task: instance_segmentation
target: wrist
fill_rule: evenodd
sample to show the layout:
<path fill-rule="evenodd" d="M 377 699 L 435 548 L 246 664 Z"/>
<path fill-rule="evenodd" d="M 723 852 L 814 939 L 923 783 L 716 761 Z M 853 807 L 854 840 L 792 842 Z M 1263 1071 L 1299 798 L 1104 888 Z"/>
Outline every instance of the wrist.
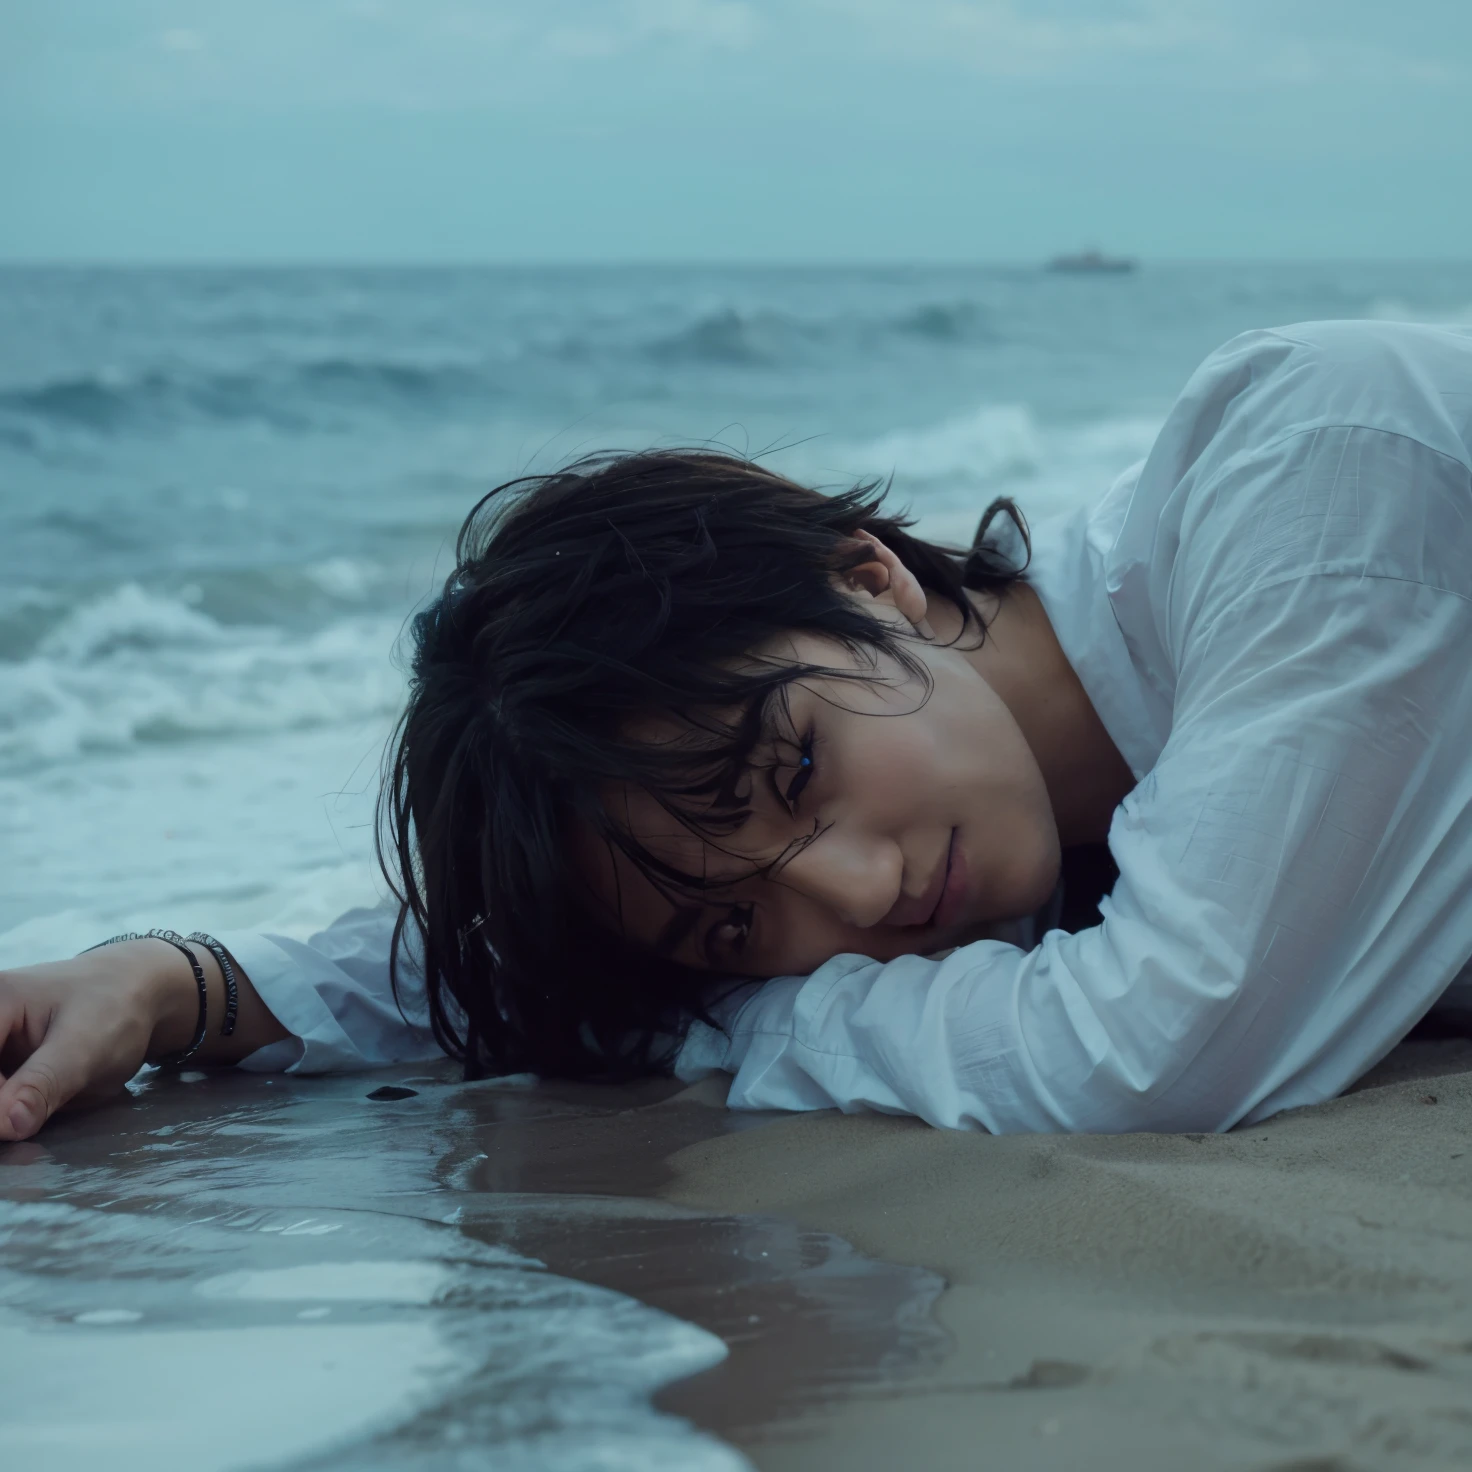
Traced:
<path fill-rule="evenodd" d="M 200 1002 L 198 985 L 186 957 L 171 943 L 155 938 L 120 943 L 117 948 L 136 952 L 142 996 L 142 1006 L 151 1026 L 147 1056 L 151 1061 L 168 1057 L 186 1049 L 194 1039 L 199 1023 Z M 207 988 L 212 980 L 213 959 L 199 946 L 191 946 L 190 950 L 205 972 Z"/>

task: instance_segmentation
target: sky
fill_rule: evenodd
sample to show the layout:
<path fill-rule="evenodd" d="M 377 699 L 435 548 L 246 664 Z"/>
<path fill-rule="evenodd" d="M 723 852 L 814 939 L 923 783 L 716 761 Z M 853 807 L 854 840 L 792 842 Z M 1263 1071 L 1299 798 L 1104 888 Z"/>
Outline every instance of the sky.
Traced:
<path fill-rule="evenodd" d="M 1090 245 L 1153 259 L 1465 259 L 1472 255 L 1472 3 L 1464 0 L 651 0 L 0 0 L 0 260 L 220 262 L 1027 261 Z"/>

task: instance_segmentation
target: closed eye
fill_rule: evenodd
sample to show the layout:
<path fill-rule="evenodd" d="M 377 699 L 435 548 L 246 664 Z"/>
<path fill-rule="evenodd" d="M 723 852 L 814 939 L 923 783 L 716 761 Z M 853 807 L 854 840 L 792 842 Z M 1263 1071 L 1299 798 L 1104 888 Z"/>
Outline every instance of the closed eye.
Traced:
<path fill-rule="evenodd" d="M 815 771 L 814 755 L 814 738 L 810 732 L 803 738 L 800 746 L 796 772 L 783 792 L 783 796 L 789 807 L 794 805 L 807 785 Z"/>

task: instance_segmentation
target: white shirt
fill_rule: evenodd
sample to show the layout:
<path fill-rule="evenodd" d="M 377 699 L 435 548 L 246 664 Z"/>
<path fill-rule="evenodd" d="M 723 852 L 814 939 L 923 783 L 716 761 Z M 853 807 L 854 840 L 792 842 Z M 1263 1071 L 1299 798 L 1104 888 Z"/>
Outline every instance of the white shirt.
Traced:
<path fill-rule="evenodd" d="M 1439 1000 L 1472 991 L 1458 976 L 1472 955 L 1472 331 L 1383 324 L 1327 323 L 1245 334 L 1213 354 L 1188 383 L 1146 461 L 1124 474 L 1097 506 L 1039 532 L 1030 580 L 1106 728 L 1140 781 L 1115 813 L 1108 842 L 1121 876 L 1094 929 L 1048 932 L 1032 950 L 984 940 L 937 959 L 836 956 L 810 976 L 771 980 L 726 1004 L 727 1034 L 697 1023 L 678 1057 L 681 1077 L 728 1071 L 733 1108 L 874 1110 L 916 1115 L 936 1125 L 1014 1131 L 1218 1130 L 1335 1096 L 1378 1060 Z M 355 910 L 306 946 L 271 936 L 221 936 L 294 1039 L 257 1053 L 246 1066 L 319 1070 L 435 1056 L 428 1032 L 401 1019 L 386 989 L 389 914 Z"/>

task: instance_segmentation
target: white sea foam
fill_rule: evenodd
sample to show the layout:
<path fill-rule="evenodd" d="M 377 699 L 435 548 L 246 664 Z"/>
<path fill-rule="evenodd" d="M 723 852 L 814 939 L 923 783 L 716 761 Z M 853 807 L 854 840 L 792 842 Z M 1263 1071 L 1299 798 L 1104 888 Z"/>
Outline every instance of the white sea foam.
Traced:
<path fill-rule="evenodd" d="M 357 602 L 365 598 L 376 581 L 381 575 L 381 570 L 376 564 L 346 557 L 334 557 L 307 566 L 303 570 L 308 579 L 323 592 L 336 599 L 346 602 Z"/>
<path fill-rule="evenodd" d="M 973 411 L 922 429 L 894 431 L 853 449 L 852 457 L 866 465 L 891 467 L 908 482 L 983 482 L 1035 473 L 1046 457 L 1043 439 L 1030 411 L 1023 405 L 982 405 Z"/>
<path fill-rule="evenodd" d="M 200 1297 L 271 1302 L 374 1302 L 428 1306 L 456 1283 L 455 1275 L 442 1262 L 402 1262 L 369 1260 L 302 1264 L 286 1267 L 238 1271 L 206 1278 L 195 1285 L 194 1292 Z"/>
<path fill-rule="evenodd" d="M 47 634 L 28 658 L 0 663 L 0 770 L 75 759 L 81 753 L 186 737 L 270 732 L 351 721 L 392 711 L 401 699 L 402 681 L 388 658 L 400 625 L 396 619 L 366 615 L 339 620 L 314 633 L 299 635 L 274 627 L 222 624 L 182 602 L 128 583 L 75 610 Z M 334 563 L 322 574 L 342 587 L 349 573 Z"/>
<path fill-rule="evenodd" d="M 431 1324 L 313 1325 L 302 1326 L 139 1330 L 45 1336 L 0 1324 L 0 1354 L 7 1366 L 10 1409 L 0 1414 L 8 1461 L 58 1472 L 89 1472 L 101 1461 L 118 1472 L 189 1468 L 201 1472 L 279 1464 L 332 1446 L 375 1428 L 393 1428 L 427 1400 L 430 1386 L 457 1369 L 453 1354 Z M 269 1412 L 241 1418 L 239 1397 L 242 1393 Z"/>
<path fill-rule="evenodd" d="M 281 1230 L 294 1216 L 261 1221 L 259 1209 L 136 1213 L 0 1199 L 0 1232 L 8 1246 L 0 1271 L 0 1360 L 7 1372 L 0 1408 L 0 1442 L 13 1462 L 64 1472 L 86 1472 L 102 1458 L 119 1472 L 212 1472 L 289 1464 L 314 1455 L 327 1466 L 497 1467 L 542 1472 L 602 1472 L 621 1467 L 689 1472 L 749 1472 L 746 1460 L 714 1439 L 653 1409 L 648 1399 L 661 1385 L 720 1363 L 728 1351 L 718 1337 L 616 1293 L 549 1274 L 535 1261 L 406 1214 L 358 1209 L 336 1213 L 337 1233 L 321 1238 Z M 383 1161 L 361 1141 L 314 1140 L 306 1130 L 276 1150 L 331 1153 L 335 1190 L 368 1203 L 382 1187 Z M 228 1157 L 209 1163 L 234 1180 Z M 428 1412 L 427 1431 L 403 1430 Z M 264 1407 L 264 1414 L 240 1416 L 241 1405 Z M 303 1318 L 303 1303 L 331 1311 Z"/>
<path fill-rule="evenodd" d="M 386 719 L 360 727 L 324 727 L 186 746 L 146 745 L 72 764 L 0 775 L 0 830 L 5 837 L 6 884 L 0 887 L 0 966 L 24 964 L 73 953 L 114 933 L 166 924 L 182 929 L 262 928 L 304 939 L 349 907 L 377 902 L 382 885 L 373 856 L 373 805 Z"/>
<path fill-rule="evenodd" d="M 1121 471 L 1147 453 L 1159 429 L 1159 418 L 1146 415 L 1118 416 L 1080 424 L 1044 426 L 1026 406 L 985 404 L 966 414 L 949 417 L 927 427 L 892 431 L 877 438 L 831 448 L 811 468 L 819 478 L 836 468 L 846 475 L 893 475 L 895 501 L 910 504 L 923 534 L 951 542 L 968 542 L 979 514 L 994 496 L 1011 495 L 1035 524 L 1098 499 Z"/>

